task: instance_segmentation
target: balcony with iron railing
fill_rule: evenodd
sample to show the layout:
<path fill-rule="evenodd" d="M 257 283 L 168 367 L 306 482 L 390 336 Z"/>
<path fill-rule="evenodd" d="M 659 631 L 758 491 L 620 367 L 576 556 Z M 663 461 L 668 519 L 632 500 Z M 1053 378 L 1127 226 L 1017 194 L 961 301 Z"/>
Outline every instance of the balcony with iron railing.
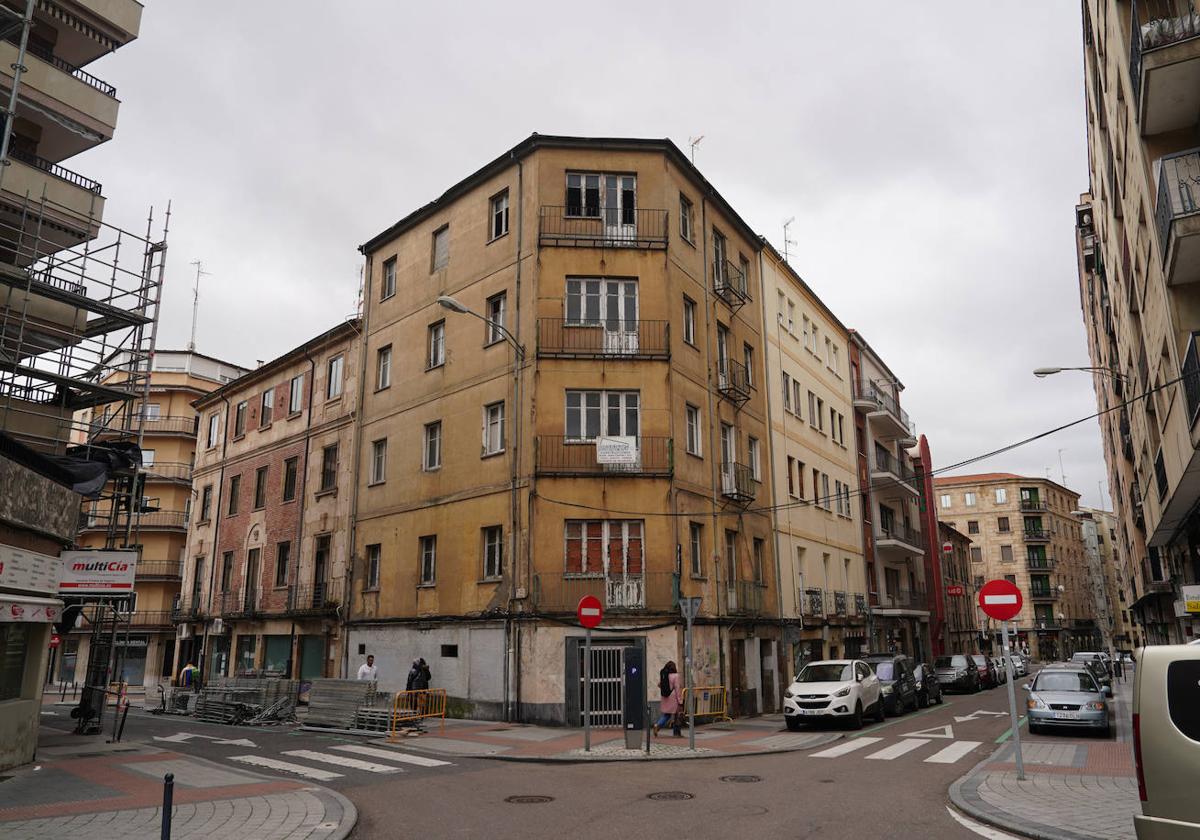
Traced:
<path fill-rule="evenodd" d="M 849 609 L 848 592 L 840 590 L 834 590 L 827 593 L 830 610 L 828 614 L 840 618 L 844 618 L 848 616 Z"/>
<path fill-rule="evenodd" d="M 183 511 L 160 511 L 143 512 L 137 515 L 134 522 L 141 531 L 157 530 L 187 530 L 187 514 Z M 81 533 L 110 530 L 110 510 L 91 510 L 80 512 L 79 529 Z M 126 513 L 119 513 L 119 522 L 123 524 Z"/>
<path fill-rule="evenodd" d="M 746 276 L 740 267 L 727 260 L 717 260 L 712 264 L 713 276 L 713 290 L 715 295 L 736 311 L 742 307 L 749 299 Z"/>
<path fill-rule="evenodd" d="M 1022 498 L 1019 502 L 1019 509 L 1023 512 L 1029 512 L 1033 513 L 1040 512 L 1044 512 L 1048 510 L 1048 500 L 1037 498 Z"/>
<path fill-rule="evenodd" d="M 638 208 L 606 208 L 590 206 L 541 206 L 539 214 L 539 245 L 547 247 L 626 248 L 649 250 L 662 250 L 668 246 L 668 214 L 666 210 Z"/>
<path fill-rule="evenodd" d="M 102 185 L 98 182 L 42 157 L 26 149 L 15 146 L 9 148 L 9 157 L 34 168 L 42 171 L 83 190 L 98 196 L 102 194 Z"/>
<path fill-rule="evenodd" d="M 673 439 L 665 437 L 636 436 L 624 437 L 604 437 L 591 440 L 581 440 L 561 436 L 539 435 L 535 441 L 535 471 L 540 475 L 587 477 L 670 477 L 673 472 Z"/>
<path fill-rule="evenodd" d="M 593 323 L 587 323 L 554 318 L 540 318 L 537 322 L 537 350 L 540 358 L 665 360 L 670 359 L 670 322 L 658 320 L 609 320 Z"/>
<path fill-rule="evenodd" d="M 1060 597 L 1060 593 L 1056 587 L 1052 586 L 1035 586 L 1031 585 L 1029 591 L 1031 600 L 1044 601 L 1057 601 Z"/>
<path fill-rule="evenodd" d="M 146 611 L 137 610 L 131 615 L 129 622 L 131 627 L 138 628 L 170 628 L 175 624 L 174 613 L 168 610 Z"/>
<path fill-rule="evenodd" d="M 72 64 L 56 54 L 49 45 L 30 39 L 25 46 L 28 54 L 72 77 L 87 86 L 110 98 L 116 98 L 116 87 L 108 83 Z M 19 42 L 19 36 L 15 34 L 4 39 L 15 47 Z"/>
<path fill-rule="evenodd" d="M 178 579 L 182 578 L 183 564 L 179 561 L 139 561 L 134 573 L 137 579 Z"/>
<path fill-rule="evenodd" d="M 765 610 L 765 597 L 767 586 L 759 581 L 726 581 L 726 604 L 727 612 L 731 615 L 762 615 Z"/>
<path fill-rule="evenodd" d="M 1025 527 L 1023 530 L 1024 541 L 1028 543 L 1048 543 L 1052 538 L 1052 532 L 1048 529 L 1044 527 Z"/>
<path fill-rule="evenodd" d="M 856 618 L 865 618 L 868 614 L 868 599 L 865 593 L 857 592 L 853 594 L 853 611 L 852 616 Z"/>
<path fill-rule="evenodd" d="M 260 605 L 261 591 L 255 588 L 251 588 L 243 591 L 228 591 L 215 594 L 213 598 L 213 613 L 227 619 L 252 618 L 259 616 L 264 612 Z"/>
<path fill-rule="evenodd" d="M 799 591 L 799 594 L 801 611 L 803 616 L 814 618 L 822 618 L 825 614 L 825 607 L 824 590 L 817 588 L 810 588 Z"/>
<path fill-rule="evenodd" d="M 1168 285 L 1181 285 L 1200 282 L 1200 148 L 1162 157 L 1158 162 L 1158 189 L 1155 210 L 1155 216 L 1164 275 Z M 1200 69 L 1200 51 L 1195 63 Z M 1200 102 L 1200 92 L 1194 97 Z M 1200 39 L 1195 44 L 1200 49 Z M 1200 91 L 1200 77 L 1197 82 Z"/>
<path fill-rule="evenodd" d="M 679 576 L 670 572 L 655 572 L 625 573 L 601 571 L 593 574 L 538 573 L 533 576 L 532 601 L 535 610 L 540 613 L 574 613 L 581 598 L 590 595 L 598 598 L 608 611 L 674 612 L 678 610 L 679 594 Z"/>
<path fill-rule="evenodd" d="M 185 462 L 156 462 L 144 468 L 147 480 L 152 482 L 157 480 L 191 482 L 193 471 L 193 465 Z"/>
<path fill-rule="evenodd" d="M 327 581 L 293 585 L 289 587 L 286 611 L 289 615 L 297 616 L 314 615 L 334 615 L 343 602 L 342 594 L 343 582 L 340 578 Z"/>
<path fill-rule="evenodd" d="M 1193 0 L 1133 0 L 1131 6 L 1129 72 L 1135 108 L 1142 135 L 1152 136 L 1193 126 L 1200 120 L 1200 98 L 1195 94 L 1200 88 L 1200 9 Z"/>
<path fill-rule="evenodd" d="M 908 415 L 899 405 L 895 397 L 885 384 L 874 381 L 868 381 L 855 386 L 854 406 L 866 413 L 867 419 L 875 425 L 877 433 L 883 438 L 907 440 L 913 438 L 913 428 Z"/>
<path fill-rule="evenodd" d="M 899 521 L 888 522 L 878 521 L 873 524 L 875 544 L 878 549 L 920 554 L 924 553 L 924 545 L 922 533 L 914 528 Z"/>
<path fill-rule="evenodd" d="M 131 423 L 133 427 L 130 431 L 120 428 L 124 421 L 113 417 L 99 417 L 89 425 L 89 435 L 99 437 L 136 435 L 139 427 L 146 434 L 169 434 L 195 437 L 198 427 L 198 415 L 155 415 L 132 419 Z"/>
<path fill-rule="evenodd" d="M 1049 557 L 1027 557 L 1027 568 L 1031 571 L 1035 572 L 1040 571 L 1046 572 L 1053 571 L 1056 567 L 1056 559 Z"/>
<path fill-rule="evenodd" d="M 756 498 L 760 482 L 755 478 L 751 466 L 732 462 L 722 462 L 721 467 L 721 497 L 739 504 L 748 504 Z"/>
<path fill-rule="evenodd" d="M 871 475 L 872 487 L 886 494 L 890 491 L 902 491 L 914 496 L 920 495 L 914 470 L 900 458 L 876 446 L 872 454 L 871 463 Z"/>
<path fill-rule="evenodd" d="M 1193 331 L 1190 335 L 1181 371 L 1182 378 L 1182 384 L 1187 406 L 1189 427 L 1194 427 L 1200 411 L 1200 351 L 1197 346 L 1197 337 L 1200 332 Z"/>
<path fill-rule="evenodd" d="M 881 593 L 878 611 L 892 610 L 923 611 L 929 609 L 925 590 L 901 588 L 891 592 Z"/>
<path fill-rule="evenodd" d="M 728 358 L 721 358 L 718 363 L 718 374 L 717 389 L 720 396 L 739 406 L 751 398 L 751 389 L 749 373 L 745 365 Z"/>
<path fill-rule="evenodd" d="M 185 622 L 198 620 L 202 613 L 199 599 L 186 599 L 182 596 L 176 595 L 173 600 L 170 616 L 171 622 L 176 624 Z"/>

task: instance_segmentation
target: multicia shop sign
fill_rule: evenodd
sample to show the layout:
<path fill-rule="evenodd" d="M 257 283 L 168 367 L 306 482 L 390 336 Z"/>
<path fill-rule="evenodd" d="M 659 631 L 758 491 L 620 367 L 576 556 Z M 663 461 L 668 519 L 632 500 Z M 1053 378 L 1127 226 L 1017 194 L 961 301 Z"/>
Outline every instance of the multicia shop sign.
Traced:
<path fill-rule="evenodd" d="M 84 550 L 80 551 L 65 551 L 60 554 L 62 564 L 59 590 L 60 594 L 109 594 L 133 591 L 138 554 L 137 550 L 101 550 L 93 551 Z"/>

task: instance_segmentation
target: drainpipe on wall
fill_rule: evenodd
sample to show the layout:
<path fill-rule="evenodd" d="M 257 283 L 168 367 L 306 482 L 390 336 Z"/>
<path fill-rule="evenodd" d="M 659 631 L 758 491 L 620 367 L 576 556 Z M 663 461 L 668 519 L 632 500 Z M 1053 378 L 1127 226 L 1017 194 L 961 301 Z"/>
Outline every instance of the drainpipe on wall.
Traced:
<path fill-rule="evenodd" d="M 293 602 L 299 586 L 299 574 L 303 550 L 304 516 L 306 504 L 306 484 L 309 461 L 315 378 L 315 361 L 307 349 L 304 356 L 309 362 L 310 367 L 308 379 L 308 399 L 304 438 L 303 470 L 299 471 L 297 539 L 294 565 L 291 573 L 292 581 L 292 592 L 290 598 Z M 288 678 L 298 678 L 298 665 L 293 672 L 293 663 L 298 663 L 298 652 L 296 648 L 295 620 L 292 621 L 292 660 L 289 664 Z M 326 650 L 323 654 L 322 673 L 328 654 Z"/>
<path fill-rule="evenodd" d="M 512 722 L 514 701 L 512 689 L 515 675 L 518 691 L 515 702 L 519 719 L 519 674 L 520 670 L 518 637 L 514 632 L 512 617 L 515 604 L 514 594 L 520 579 L 518 559 L 522 545 L 520 537 L 520 484 L 523 424 L 523 412 L 521 384 L 525 363 L 517 348 L 513 346 L 513 438 L 510 474 L 510 533 L 513 567 L 504 627 L 504 658 L 502 682 L 503 699 L 503 717 L 506 722 Z M 514 338 L 517 345 L 521 346 L 521 287 L 524 197 L 523 188 L 523 162 L 517 158 L 516 256 L 514 290 Z M 528 550 L 531 541 L 525 539 L 527 577 L 531 577 L 531 566 Z"/>
<path fill-rule="evenodd" d="M 211 615 L 215 584 L 215 574 L 219 551 L 220 510 L 225 471 L 230 415 L 230 402 L 223 395 L 220 399 L 225 406 L 225 421 L 221 444 L 221 464 L 218 475 L 218 479 L 213 497 L 213 509 L 209 512 L 213 519 L 212 557 L 209 570 L 210 576 L 208 588 L 208 608 Z M 207 642 L 209 634 L 209 622 L 205 621 L 198 667 L 200 668 L 201 679 L 206 680 L 205 664 L 207 657 Z"/>
<path fill-rule="evenodd" d="M 367 374 L 367 346 L 372 296 L 371 284 L 373 255 L 364 253 L 365 261 L 363 279 L 363 306 L 359 326 L 360 331 L 359 354 L 357 371 L 358 381 L 358 394 L 354 410 L 354 428 L 352 448 L 352 460 L 351 501 L 349 515 L 349 548 L 345 572 L 345 591 L 343 603 L 341 642 L 342 652 L 339 677 L 345 679 L 348 675 L 349 641 L 349 626 L 352 616 L 353 586 L 357 539 L 357 511 L 359 495 L 360 455 Z"/>

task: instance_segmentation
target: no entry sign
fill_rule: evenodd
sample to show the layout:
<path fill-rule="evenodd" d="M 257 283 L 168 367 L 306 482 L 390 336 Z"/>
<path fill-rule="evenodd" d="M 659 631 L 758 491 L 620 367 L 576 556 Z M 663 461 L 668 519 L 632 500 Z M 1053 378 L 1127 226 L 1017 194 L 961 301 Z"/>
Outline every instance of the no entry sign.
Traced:
<path fill-rule="evenodd" d="M 1020 613 L 1023 603 L 1023 599 L 1020 591 L 1016 585 L 1004 579 L 997 579 L 986 582 L 980 589 L 978 599 L 979 604 L 984 613 L 990 617 L 999 621 L 1009 621 Z"/>
<path fill-rule="evenodd" d="M 587 629 L 595 628 L 601 623 L 603 616 L 603 607 L 599 599 L 594 596 L 588 595 L 580 599 L 577 609 L 577 615 L 581 626 Z"/>
<path fill-rule="evenodd" d="M 61 643 L 60 636 L 56 633 L 51 635 L 49 642 L 49 648 L 54 649 L 59 647 Z"/>

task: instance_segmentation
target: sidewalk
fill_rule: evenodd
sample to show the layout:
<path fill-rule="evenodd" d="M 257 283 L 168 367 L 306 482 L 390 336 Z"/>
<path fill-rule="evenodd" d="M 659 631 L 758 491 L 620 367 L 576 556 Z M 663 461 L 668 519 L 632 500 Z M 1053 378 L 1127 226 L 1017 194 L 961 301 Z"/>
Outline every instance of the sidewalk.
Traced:
<path fill-rule="evenodd" d="M 37 762 L 0 776 L 0 835 L 7 840 L 57 840 L 78 835 L 93 840 L 126 840 L 159 836 L 162 816 L 163 777 L 167 772 L 175 775 L 172 838 L 283 840 L 343 840 L 357 823 L 357 810 L 343 795 L 324 788 L 228 768 L 208 761 L 153 747 L 128 743 L 106 744 L 42 726 Z"/>
<path fill-rule="evenodd" d="M 1013 745 L 1008 742 L 953 784 L 949 798 L 958 809 L 974 818 L 1011 832 L 1044 840 L 1132 840 L 1135 836 L 1133 817 L 1140 809 L 1132 750 L 1131 716 L 1132 680 L 1115 685 L 1116 740 L 1065 735 L 1029 736 L 1022 729 L 1022 751 L 1026 780 L 1017 780 Z"/>
<path fill-rule="evenodd" d="M 584 751 L 584 732 L 578 728 L 546 727 L 511 723 L 447 719 L 442 733 L 436 721 L 427 721 L 427 732 L 418 736 L 398 736 L 405 748 L 443 755 L 485 758 L 513 761 L 555 762 L 685 759 L 743 756 L 796 751 L 818 747 L 843 738 L 843 731 L 831 727 L 824 731 L 787 732 L 781 713 L 759 717 L 697 726 L 695 752 L 689 750 L 686 727 L 681 738 L 674 737 L 668 728 L 653 738 L 649 755 L 645 750 L 644 731 L 638 750 L 626 750 L 623 730 L 610 728 L 593 728 L 591 735 L 591 752 Z"/>

